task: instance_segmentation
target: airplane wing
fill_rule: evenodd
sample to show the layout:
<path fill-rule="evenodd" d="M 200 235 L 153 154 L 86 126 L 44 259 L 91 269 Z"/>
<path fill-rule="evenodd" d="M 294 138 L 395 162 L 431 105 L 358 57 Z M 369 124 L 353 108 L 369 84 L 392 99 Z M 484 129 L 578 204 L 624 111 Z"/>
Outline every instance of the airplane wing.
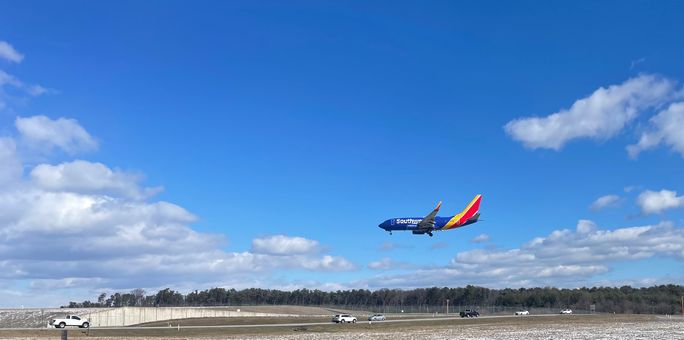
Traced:
<path fill-rule="evenodd" d="M 435 222 L 435 218 L 441 206 L 442 201 L 440 201 L 434 210 L 430 213 L 418 223 L 417 228 L 420 229 L 432 230 L 434 228 Z"/>

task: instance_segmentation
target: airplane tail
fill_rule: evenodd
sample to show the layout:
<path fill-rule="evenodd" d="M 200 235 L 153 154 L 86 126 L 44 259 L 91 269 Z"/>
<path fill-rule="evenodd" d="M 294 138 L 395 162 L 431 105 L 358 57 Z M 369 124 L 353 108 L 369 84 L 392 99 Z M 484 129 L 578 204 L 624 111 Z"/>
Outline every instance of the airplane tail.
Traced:
<path fill-rule="evenodd" d="M 462 212 L 452 217 L 450 221 L 447 223 L 443 229 L 448 229 L 455 228 L 463 226 L 477 222 L 480 216 L 479 209 L 480 204 L 482 199 L 482 195 L 478 193 L 475 197 Z"/>

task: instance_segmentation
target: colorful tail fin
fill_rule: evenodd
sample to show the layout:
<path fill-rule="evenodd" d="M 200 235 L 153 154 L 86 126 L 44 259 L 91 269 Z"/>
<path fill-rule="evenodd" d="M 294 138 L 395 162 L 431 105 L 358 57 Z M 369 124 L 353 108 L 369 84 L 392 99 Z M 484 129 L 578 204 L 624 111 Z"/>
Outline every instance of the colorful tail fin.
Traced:
<path fill-rule="evenodd" d="M 482 197 L 481 193 L 475 196 L 475 197 L 462 212 L 452 217 L 451 220 L 441 229 L 450 229 L 459 227 L 467 224 L 474 223 L 479 217 L 479 208 L 481 201 Z"/>

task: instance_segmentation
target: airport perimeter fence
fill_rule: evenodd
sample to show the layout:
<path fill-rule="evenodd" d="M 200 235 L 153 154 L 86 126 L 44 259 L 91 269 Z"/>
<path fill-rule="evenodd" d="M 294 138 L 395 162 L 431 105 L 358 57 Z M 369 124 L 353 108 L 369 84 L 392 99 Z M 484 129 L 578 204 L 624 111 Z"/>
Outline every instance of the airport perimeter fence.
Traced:
<path fill-rule="evenodd" d="M 379 313 L 386 314 L 443 314 L 453 314 L 458 315 L 460 311 L 469 310 L 473 310 L 477 311 L 482 315 L 512 315 L 519 311 L 527 310 L 531 315 L 548 314 L 559 314 L 562 308 L 548 307 L 528 307 L 488 306 L 462 305 L 449 305 L 448 310 L 446 304 L 442 305 L 425 305 L 417 306 L 411 305 L 407 306 L 397 305 L 375 306 L 353 305 L 340 305 L 320 306 L 333 312 L 337 311 L 342 312 Z M 572 309 L 573 314 L 591 314 L 590 309 Z"/>

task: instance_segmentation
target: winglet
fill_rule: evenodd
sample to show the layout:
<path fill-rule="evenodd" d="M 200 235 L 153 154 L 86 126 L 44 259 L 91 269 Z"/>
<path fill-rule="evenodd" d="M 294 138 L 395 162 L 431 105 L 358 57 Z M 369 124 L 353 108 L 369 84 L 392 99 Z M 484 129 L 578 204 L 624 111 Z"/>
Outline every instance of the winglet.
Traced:
<path fill-rule="evenodd" d="M 440 200 L 435 209 L 435 210 L 439 211 L 440 208 L 442 204 L 442 200 L 441 202 Z"/>

